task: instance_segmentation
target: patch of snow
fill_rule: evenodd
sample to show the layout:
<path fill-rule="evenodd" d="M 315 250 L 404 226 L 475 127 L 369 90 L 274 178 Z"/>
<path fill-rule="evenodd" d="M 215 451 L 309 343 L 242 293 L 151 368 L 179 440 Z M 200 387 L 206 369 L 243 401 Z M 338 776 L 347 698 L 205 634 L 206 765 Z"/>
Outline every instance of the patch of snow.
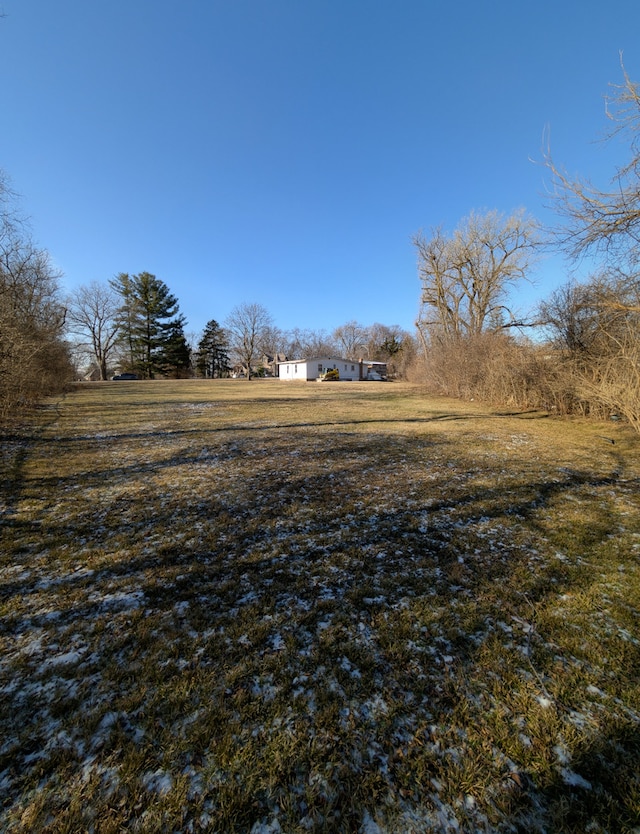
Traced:
<path fill-rule="evenodd" d="M 343 656 L 339 664 L 340 668 L 349 673 L 352 677 L 357 678 L 361 678 L 361 672 L 355 667 L 350 662 L 347 657 Z"/>
<path fill-rule="evenodd" d="M 366 809 L 363 815 L 362 824 L 359 830 L 360 834 L 384 834 L 384 830 L 376 823 L 367 810 Z"/>
<path fill-rule="evenodd" d="M 110 609 L 116 608 L 123 611 L 130 610 L 140 607 L 144 600 L 144 592 L 140 590 L 128 592 L 117 592 L 110 594 L 106 594 L 101 596 L 97 594 L 90 597 L 91 601 L 97 601 L 103 606 Z"/>
<path fill-rule="evenodd" d="M 553 750 L 557 758 L 559 763 L 563 764 L 567 764 L 570 762 L 571 758 L 569 751 L 561 745 L 554 745 Z"/>
<path fill-rule="evenodd" d="M 364 702 L 363 707 L 363 712 L 375 720 L 382 715 L 387 715 L 389 707 L 383 697 L 378 692 L 374 697 Z"/>
<path fill-rule="evenodd" d="M 565 784 L 574 787 L 578 787 L 588 791 L 592 789 L 591 783 L 578 774 L 568 768 L 564 767 L 560 771 L 562 777 Z"/>
<path fill-rule="evenodd" d="M 82 655 L 86 649 L 83 648 L 79 650 L 74 650 L 52 656 L 46 659 L 42 665 L 42 668 L 47 668 L 51 666 L 64 665 L 78 663 L 82 657 Z"/>
<path fill-rule="evenodd" d="M 250 830 L 250 834 L 279 834 L 282 830 L 276 815 L 271 821 L 267 822 L 260 821 L 255 823 Z"/>
<path fill-rule="evenodd" d="M 280 690 L 279 686 L 273 684 L 273 675 L 267 675 L 264 681 L 257 677 L 253 679 L 251 690 L 252 694 L 256 697 L 260 697 L 265 701 L 272 701 Z"/>
<path fill-rule="evenodd" d="M 41 653 L 43 649 L 42 643 L 43 639 L 43 633 L 41 632 L 33 637 L 20 649 L 19 653 L 24 656 L 30 656 Z"/>
<path fill-rule="evenodd" d="M 173 788 L 173 780 L 169 772 L 159 769 L 153 772 L 147 771 L 141 778 L 145 789 L 151 792 L 163 795 L 168 793 Z"/>

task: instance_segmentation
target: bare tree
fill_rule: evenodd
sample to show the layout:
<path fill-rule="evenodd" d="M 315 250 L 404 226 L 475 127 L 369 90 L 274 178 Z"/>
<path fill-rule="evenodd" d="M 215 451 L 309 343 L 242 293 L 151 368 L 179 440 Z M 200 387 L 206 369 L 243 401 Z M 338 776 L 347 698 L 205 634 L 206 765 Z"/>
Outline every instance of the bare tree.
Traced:
<path fill-rule="evenodd" d="M 70 377 L 71 369 L 68 348 L 63 338 L 65 310 L 59 295 L 58 278 L 47 253 L 33 244 L 16 208 L 16 199 L 4 176 L 0 171 L 0 416 L 6 418 L 40 396 L 60 390 Z"/>
<path fill-rule="evenodd" d="M 413 238 L 418 254 L 418 268 L 422 286 L 421 305 L 417 326 L 430 334 L 447 339 L 474 336 L 484 331 L 488 324 L 502 319 L 505 313 L 511 319 L 513 314 L 506 305 L 507 289 L 512 285 L 526 279 L 538 240 L 536 222 L 521 210 L 506 217 L 494 210 L 483 214 L 471 213 L 449 237 L 439 228 L 433 230 L 429 239 L 420 233 Z"/>
<path fill-rule="evenodd" d="M 271 357 L 276 358 L 278 354 L 284 352 L 284 348 L 286 343 L 286 334 L 279 328 L 273 324 L 269 324 L 263 331 L 260 347 L 264 354 Z"/>
<path fill-rule="evenodd" d="M 225 322 L 225 329 L 229 338 L 229 344 L 232 355 L 246 370 L 247 378 L 251 379 L 253 365 L 261 356 L 264 351 L 264 343 L 271 330 L 273 323 L 271 316 L 264 306 L 258 303 L 242 303 L 232 310 Z"/>
<path fill-rule="evenodd" d="M 623 259 L 635 265 L 640 258 L 640 135 L 640 87 L 630 79 L 623 65 L 623 84 L 611 85 L 613 93 L 607 100 L 607 115 L 613 124 L 605 139 L 621 136 L 628 141 L 630 149 L 630 161 L 616 170 L 608 189 L 600 189 L 587 178 L 570 176 L 565 169 L 555 163 L 548 146 L 544 154 L 544 161 L 552 176 L 552 193 L 553 206 L 564 220 L 563 224 L 553 232 L 562 249 L 575 259 L 589 252 L 603 254 L 617 262 Z"/>
<path fill-rule="evenodd" d="M 326 356 L 331 356 L 337 352 L 337 348 L 333 339 L 323 330 L 303 329 L 295 328 L 286 334 L 286 346 L 285 353 L 291 358 L 308 358 Z"/>
<path fill-rule="evenodd" d="M 363 326 L 353 319 L 336 328 L 333 332 L 332 336 L 344 358 L 354 360 L 361 358 L 361 354 L 365 351 L 368 337 L 367 328 Z"/>
<path fill-rule="evenodd" d="M 116 346 L 119 332 L 117 314 L 120 304 L 118 297 L 109 285 L 94 281 L 75 290 L 69 298 L 67 320 L 69 332 L 79 337 L 79 346 L 89 350 L 98 368 L 101 380 L 108 379 L 108 361 Z"/>
<path fill-rule="evenodd" d="M 594 311 L 586 308 L 586 290 L 578 283 L 570 282 L 555 290 L 550 297 L 542 302 L 539 307 L 539 317 L 548 335 L 551 345 L 561 353 L 574 355 L 591 353 L 594 334 Z"/>
<path fill-rule="evenodd" d="M 562 356 L 569 365 L 577 396 L 591 408 L 599 405 L 623 415 L 640 433 L 640 86 L 632 82 L 622 64 L 623 84 L 612 85 L 613 94 L 607 99 L 607 114 L 612 124 L 606 138 L 621 137 L 629 144 L 629 158 L 626 164 L 616 169 L 607 189 L 598 188 L 587 178 L 570 176 L 556 164 L 547 149 L 545 162 L 552 175 L 554 205 L 563 221 L 555 236 L 562 249 L 575 260 L 588 253 L 602 257 L 605 266 L 584 284 L 568 286 L 557 291 L 541 311 L 555 340 L 563 346 Z"/>

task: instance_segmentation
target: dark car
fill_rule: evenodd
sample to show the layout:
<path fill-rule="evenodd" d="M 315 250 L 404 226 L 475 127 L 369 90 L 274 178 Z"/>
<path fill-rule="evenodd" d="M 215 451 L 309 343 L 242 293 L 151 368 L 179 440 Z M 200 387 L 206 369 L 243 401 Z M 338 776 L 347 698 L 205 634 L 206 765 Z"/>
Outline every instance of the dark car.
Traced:
<path fill-rule="evenodd" d="M 112 377 L 113 380 L 137 380 L 138 378 L 137 374 L 133 373 L 124 373 L 118 374 Z"/>

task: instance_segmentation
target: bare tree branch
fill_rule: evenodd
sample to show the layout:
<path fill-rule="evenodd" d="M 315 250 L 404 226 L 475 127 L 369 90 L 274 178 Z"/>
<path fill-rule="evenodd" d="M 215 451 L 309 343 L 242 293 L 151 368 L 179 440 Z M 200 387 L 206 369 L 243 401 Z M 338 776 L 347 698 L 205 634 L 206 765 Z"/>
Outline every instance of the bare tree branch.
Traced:
<path fill-rule="evenodd" d="M 108 379 L 108 361 L 115 348 L 119 334 L 117 315 L 119 307 L 119 300 L 112 288 L 107 284 L 101 284 L 95 281 L 78 289 L 69 297 L 68 314 L 68 330 L 83 340 L 83 345 L 88 347 L 98 367 L 101 381 Z"/>
<path fill-rule="evenodd" d="M 246 370 L 248 379 L 251 379 L 253 365 L 263 351 L 263 342 L 273 324 L 271 315 L 260 303 L 244 303 L 237 306 L 232 310 L 225 323 L 225 329 L 229 337 L 229 343 L 232 354 L 237 361 L 241 363 Z"/>
<path fill-rule="evenodd" d="M 619 85 L 612 85 L 613 93 L 607 100 L 607 116 L 613 124 L 605 140 L 621 135 L 628 139 L 631 153 L 628 163 L 616 170 L 608 189 L 597 188 L 588 178 L 577 176 L 573 177 L 553 159 L 548 138 L 543 153 L 543 160 L 551 175 L 551 198 L 553 207 L 564 221 L 560 227 L 553 231 L 557 244 L 575 260 L 590 252 L 601 254 L 613 259 L 624 257 L 634 264 L 639 260 L 638 245 L 640 241 L 640 87 L 630 79 L 622 64 L 624 82 Z"/>
<path fill-rule="evenodd" d="M 413 241 L 418 253 L 418 266 L 422 287 L 420 323 L 447 338 L 469 337 L 481 333 L 489 323 L 499 327 L 504 324 L 497 317 L 506 307 L 501 303 L 509 286 L 527 278 L 537 243 L 537 224 L 522 211 L 516 212 L 506 218 L 494 210 L 483 214 L 471 213 L 449 237 L 440 229 L 434 229 L 430 238 L 418 233 Z"/>

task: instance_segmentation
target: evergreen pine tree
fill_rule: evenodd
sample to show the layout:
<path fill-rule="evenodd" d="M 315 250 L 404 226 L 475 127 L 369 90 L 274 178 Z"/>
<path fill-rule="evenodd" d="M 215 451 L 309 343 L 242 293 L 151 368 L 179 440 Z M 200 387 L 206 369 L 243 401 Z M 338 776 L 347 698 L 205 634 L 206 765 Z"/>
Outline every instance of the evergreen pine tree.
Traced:
<path fill-rule="evenodd" d="M 137 370 L 138 360 L 134 349 L 133 330 L 135 300 L 131 276 L 127 273 L 120 273 L 109 283 L 112 288 L 121 298 L 122 302 L 116 313 L 115 320 L 120 336 L 118 341 L 124 351 L 123 362 L 123 370 L 132 371 Z"/>
<path fill-rule="evenodd" d="M 213 318 L 206 325 L 197 348 L 198 357 L 196 367 L 198 373 L 206 378 L 220 378 L 228 375 L 230 368 L 230 364 L 228 352 L 228 343 L 226 334 L 222 327 Z"/>
<path fill-rule="evenodd" d="M 148 272 L 143 272 L 137 275 L 119 274 L 110 284 L 120 295 L 123 301 L 117 316 L 122 340 L 127 352 L 127 362 L 129 369 L 136 372 L 143 378 L 153 378 L 158 372 L 167 373 L 167 360 L 165 353 L 169 342 L 180 338 L 180 331 L 184 340 L 183 326 L 185 321 L 179 314 L 179 306 L 176 298 L 164 283 Z M 172 348 L 176 351 L 177 341 Z"/>
<path fill-rule="evenodd" d="M 167 377 L 183 378 L 189 375 L 190 361 L 190 350 L 184 332 L 184 325 L 185 321 L 183 316 L 179 316 L 164 326 L 164 340 L 157 357 L 157 364 Z"/>

